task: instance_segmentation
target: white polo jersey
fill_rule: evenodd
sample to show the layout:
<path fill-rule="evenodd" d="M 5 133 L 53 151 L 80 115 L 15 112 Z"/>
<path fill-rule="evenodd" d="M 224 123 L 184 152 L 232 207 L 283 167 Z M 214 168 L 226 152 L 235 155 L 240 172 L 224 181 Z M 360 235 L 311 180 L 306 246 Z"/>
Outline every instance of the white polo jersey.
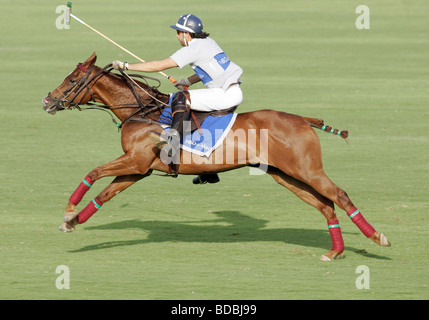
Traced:
<path fill-rule="evenodd" d="M 191 66 L 207 88 L 221 88 L 226 91 L 230 85 L 234 83 L 242 83 L 240 78 L 243 72 L 242 68 L 229 60 L 225 53 L 213 39 L 208 37 L 204 39 L 193 39 L 189 43 L 189 45 L 178 50 L 170 57 L 175 61 L 180 69 L 187 65 Z"/>

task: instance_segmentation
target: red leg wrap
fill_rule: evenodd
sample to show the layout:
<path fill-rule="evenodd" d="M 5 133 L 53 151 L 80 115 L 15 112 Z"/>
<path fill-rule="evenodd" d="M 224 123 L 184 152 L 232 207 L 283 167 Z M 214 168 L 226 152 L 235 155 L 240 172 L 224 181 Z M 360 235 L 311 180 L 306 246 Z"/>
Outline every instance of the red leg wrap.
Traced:
<path fill-rule="evenodd" d="M 344 248 L 344 244 L 342 236 L 340 227 L 339 222 L 338 220 L 329 220 L 328 223 L 329 231 L 331 236 L 333 247 L 332 245 L 332 250 L 335 250 L 339 252 L 343 252 L 345 247 Z"/>
<path fill-rule="evenodd" d="M 71 196 L 69 200 L 71 203 L 75 205 L 75 206 L 79 204 L 83 197 L 90 188 L 95 181 L 86 176 L 84 180 L 80 183 L 78 187 Z"/>
<path fill-rule="evenodd" d="M 376 231 L 365 219 L 358 209 L 355 207 L 346 213 L 357 226 L 366 237 L 371 237 Z"/>
<path fill-rule="evenodd" d="M 101 203 L 97 198 L 94 198 L 77 216 L 77 220 L 79 224 L 86 222 L 93 214 L 95 214 L 102 205 L 102 201 Z"/>

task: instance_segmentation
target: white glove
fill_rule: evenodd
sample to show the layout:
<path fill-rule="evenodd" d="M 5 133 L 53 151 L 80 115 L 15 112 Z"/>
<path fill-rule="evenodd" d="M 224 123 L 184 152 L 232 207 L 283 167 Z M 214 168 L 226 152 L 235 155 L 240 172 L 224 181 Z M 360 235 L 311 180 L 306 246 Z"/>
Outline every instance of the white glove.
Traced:
<path fill-rule="evenodd" d="M 113 68 L 117 70 L 128 70 L 128 64 L 127 62 L 123 62 L 118 60 L 114 60 L 112 63 Z"/>
<path fill-rule="evenodd" d="M 192 82 L 191 84 L 187 78 L 186 79 L 182 79 L 175 82 L 177 83 L 174 83 L 174 86 L 180 90 L 186 90 L 185 86 L 186 87 L 188 87 L 192 85 Z"/>

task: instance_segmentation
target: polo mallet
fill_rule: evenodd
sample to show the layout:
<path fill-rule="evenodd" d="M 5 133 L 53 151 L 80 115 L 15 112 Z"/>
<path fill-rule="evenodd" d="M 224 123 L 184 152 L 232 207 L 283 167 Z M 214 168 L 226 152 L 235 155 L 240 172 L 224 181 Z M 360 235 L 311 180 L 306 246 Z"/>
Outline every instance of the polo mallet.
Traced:
<path fill-rule="evenodd" d="M 68 2 L 67 4 L 66 19 L 66 24 L 69 25 L 70 23 L 70 17 L 74 18 L 74 19 L 90 29 L 104 38 L 109 41 L 116 46 L 129 54 L 138 60 L 142 62 L 146 62 L 145 61 L 128 50 L 117 43 L 100 32 L 83 21 L 71 13 L 72 9 L 72 2 Z M 158 72 L 158 73 L 170 80 L 173 84 L 177 82 L 178 81 L 161 71 Z M 187 87 L 185 87 L 186 91 Z"/>

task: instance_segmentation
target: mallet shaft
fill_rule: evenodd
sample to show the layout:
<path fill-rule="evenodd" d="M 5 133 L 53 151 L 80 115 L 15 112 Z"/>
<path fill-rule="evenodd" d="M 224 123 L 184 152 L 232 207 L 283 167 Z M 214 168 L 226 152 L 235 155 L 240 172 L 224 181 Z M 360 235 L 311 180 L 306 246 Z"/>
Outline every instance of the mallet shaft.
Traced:
<path fill-rule="evenodd" d="M 129 54 L 138 60 L 142 62 L 146 62 L 145 61 L 131 52 L 100 32 L 94 28 L 87 24 L 82 20 L 77 17 L 71 13 L 70 12 L 70 16 L 76 20 L 101 36 L 112 43 L 113 44 Z M 173 83 L 177 82 L 175 79 L 169 76 L 163 72 L 161 71 L 158 72 L 158 73 L 170 80 Z"/>

